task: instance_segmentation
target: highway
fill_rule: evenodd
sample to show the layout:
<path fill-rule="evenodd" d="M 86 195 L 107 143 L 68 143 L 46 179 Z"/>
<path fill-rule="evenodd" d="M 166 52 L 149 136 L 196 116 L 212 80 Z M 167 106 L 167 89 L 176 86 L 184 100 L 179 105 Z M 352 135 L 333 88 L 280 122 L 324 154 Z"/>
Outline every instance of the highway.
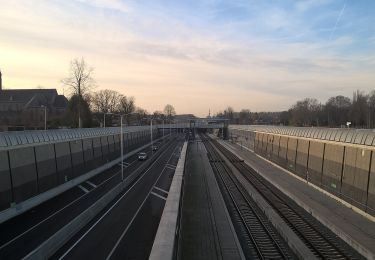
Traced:
<path fill-rule="evenodd" d="M 25 257 L 47 239 L 88 208 L 116 185 L 121 182 L 121 169 L 119 164 L 110 169 L 101 173 L 85 182 L 28 211 L 1 224 L 0 225 L 0 259 L 19 259 Z M 163 151 L 161 151 L 144 162 L 138 161 L 136 155 L 132 156 L 125 160 L 124 164 L 125 168 L 124 175 L 125 180 L 131 174 L 137 171 L 146 164 L 159 165 L 158 161 L 165 157 Z M 167 152 L 174 147 L 175 140 L 159 148 L 161 150 L 168 146 Z M 151 156 L 150 146 L 143 150 Z M 131 195 L 131 192 L 126 193 Z"/>
<path fill-rule="evenodd" d="M 109 206 L 54 255 L 53 258 L 60 259 L 118 259 L 139 258 L 146 259 L 149 255 L 168 192 L 172 176 L 179 157 L 179 152 L 182 146 L 182 141 L 175 141 L 165 149 L 159 159 L 152 164 L 128 190 L 116 198 L 114 202 Z"/>

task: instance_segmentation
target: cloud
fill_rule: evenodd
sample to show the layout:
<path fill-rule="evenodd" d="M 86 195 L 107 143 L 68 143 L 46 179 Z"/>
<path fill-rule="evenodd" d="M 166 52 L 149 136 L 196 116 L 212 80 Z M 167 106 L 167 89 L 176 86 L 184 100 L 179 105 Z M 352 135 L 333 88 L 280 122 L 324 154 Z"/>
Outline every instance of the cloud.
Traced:
<path fill-rule="evenodd" d="M 294 10 L 285 5 L 272 6 L 262 3 L 258 5 L 244 1 L 239 4 L 247 10 L 236 19 L 235 12 L 224 12 L 227 17 L 207 17 L 206 14 L 215 9 L 216 1 L 205 2 L 201 9 L 186 11 L 173 0 L 174 7 L 141 5 L 137 2 L 76 0 L 72 1 L 37 1 L 32 3 L 21 0 L 5 2 L 0 11 L 0 54 L 6 87 L 33 87 L 40 85 L 61 88 L 60 81 L 66 74 L 70 59 L 84 56 L 89 64 L 94 67 L 99 89 L 112 88 L 124 94 L 136 96 L 137 105 L 152 111 L 163 108 L 166 103 L 173 103 L 179 113 L 195 113 L 203 116 L 208 110 L 217 111 L 230 104 L 237 109 L 248 108 L 254 111 L 287 109 L 292 102 L 306 96 L 324 99 L 335 94 L 351 95 L 353 89 L 373 90 L 375 64 L 373 54 L 374 48 L 370 46 L 367 51 L 352 46 L 358 46 L 358 37 L 351 33 L 338 32 L 334 40 L 326 42 L 331 29 L 332 13 L 337 17 L 337 9 L 319 13 L 307 17 L 300 14 L 327 5 L 331 1 L 304 1 Z"/>
<path fill-rule="evenodd" d="M 75 0 L 89 5 L 90 5 L 97 8 L 101 8 L 110 9 L 118 11 L 125 13 L 128 13 L 130 10 L 129 6 L 126 5 L 123 1 L 119 0 Z"/>
<path fill-rule="evenodd" d="M 295 5 L 296 10 L 300 12 L 304 12 L 310 10 L 310 9 L 318 7 L 329 4 L 333 1 L 331 0 L 304 0 L 300 1 L 297 1 Z"/>

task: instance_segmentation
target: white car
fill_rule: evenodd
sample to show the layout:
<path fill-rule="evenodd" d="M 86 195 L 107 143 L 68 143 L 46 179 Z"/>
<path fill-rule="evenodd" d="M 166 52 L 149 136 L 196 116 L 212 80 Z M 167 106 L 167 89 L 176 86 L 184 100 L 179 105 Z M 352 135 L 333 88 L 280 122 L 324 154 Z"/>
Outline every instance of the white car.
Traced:
<path fill-rule="evenodd" d="M 147 158 L 147 153 L 143 152 L 139 152 L 141 153 L 138 153 L 138 160 L 141 161 L 148 159 Z"/>

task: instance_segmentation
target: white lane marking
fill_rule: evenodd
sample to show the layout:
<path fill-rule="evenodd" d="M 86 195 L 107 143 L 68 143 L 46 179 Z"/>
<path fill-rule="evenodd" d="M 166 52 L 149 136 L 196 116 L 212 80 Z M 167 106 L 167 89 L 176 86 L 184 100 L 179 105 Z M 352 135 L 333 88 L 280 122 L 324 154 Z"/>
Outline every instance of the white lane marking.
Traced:
<path fill-rule="evenodd" d="M 78 187 L 86 193 L 87 193 L 89 192 L 90 191 L 81 185 L 78 185 Z"/>
<path fill-rule="evenodd" d="M 139 178 L 120 198 L 98 219 L 79 239 L 59 258 L 59 260 L 63 259 L 66 255 L 70 253 L 77 244 L 94 228 L 110 211 L 126 196 L 128 192 L 130 192 L 133 188 L 146 174 L 158 160 L 155 160 L 145 172 Z M 132 176 L 133 175 L 129 175 L 124 181 Z M 133 171 L 135 172 L 142 166 L 140 166 L 137 170 Z"/>
<path fill-rule="evenodd" d="M 85 182 L 94 188 L 95 188 L 98 186 L 96 185 L 90 181 L 87 181 Z"/>
<path fill-rule="evenodd" d="M 65 206 L 51 215 L 46 218 L 32 227 L 20 234 L 11 240 L 4 244 L 0 246 L 0 250 L 7 246 L 13 242 L 29 232 L 45 222 L 56 215 L 82 198 L 86 196 L 87 193 L 86 193 L 81 196 L 77 198 L 70 203 Z M 107 179 L 98 185 L 100 186 L 107 182 L 114 177 L 120 173 L 120 171 L 118 171 L 112 176 Z"/>
<path fill-rule="evenodd" d="M 155 189 L 160 191 L 166 194 L 170 193 L 169 192 L 156 186 L 154 186 Z"/>
<path fill-rule="evenodd" d="M 126 228 L 120 237 L 111 251 L 107 257 L 106 260 L 109 260 L 117 248 L 123 238 L 132 224 L 132 223 L 137 216 L 138 213 L 141 209 L 151 193 L 152 193 L 157 196 L 163 198 L 161 199 L 167 200 L 161 196 L 157 194 L 152 192 L 152 190 L 151 188 L 148 194 L 137 211 L 133 217 L 131 221 Z M 165 167 L 164 167 L 154 184 L 154 188 L 158 182 L 161 176 L 162 176 L 165 169 Z M 167 162 L 169 162 L 173 154 L 169 157 L 169 158 Z M 173 151 L 176 149 L 175 147 Z"/>
<path fill-rule="evenodd" d="M 165 201 L 166 201 L 166 198 L 154 192 L 149 193 L 151 194 Z"/>
<path fill-rule="evenodd" d="M 174 171 L 176 169 L 168 166 L 167 167 L 166 165 L 166 169 L 173 170 Z"/>
<path fill-rule="evenodd" d="M 117 164 L 120 166 L 124 166 L 126 169 L 129 165 L 129 163 L 121 163 Z"/>
<path fill-rule="evenodd" d="M 177 167 L 175 165 L 169 164 L 167 162 L 166 166 L 174 169 Z"/>

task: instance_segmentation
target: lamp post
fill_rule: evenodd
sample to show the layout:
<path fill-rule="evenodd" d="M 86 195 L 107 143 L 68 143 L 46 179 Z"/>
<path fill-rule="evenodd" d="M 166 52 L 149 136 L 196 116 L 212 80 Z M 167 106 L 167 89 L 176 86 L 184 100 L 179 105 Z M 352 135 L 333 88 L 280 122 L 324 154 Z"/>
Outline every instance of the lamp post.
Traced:
<path fill-rule="evenodd" d="M 124 146 L 123 131 L 123 115 L 121 114 L 107 113 L 108 114 L 120 116 L 120 140 L 121 158 L 121 181 L 125 180 L 124 179 L 124 154 L 123 150 Z M 106 113 L 105 112 L 104 114 L 104 128 L 105 126 L 105 117 Z"/>
<path fill-rule="evenodd" d="M 121 143 L 121 180 L 123 183 L 124 179 L 124 161 L 123 144 L 123 114 L 121 114 L 120 117 L 120 129 L 121 139 L 120 137 Z M 134 114 L 134 112 L 130 113 L 128 113 L 124 115 Z"/>
<path fill-rule="evenodd" d="M 120 137 L 121 143 L 121 181 L 125 180 L 124 179 L 124 160 L 123 156 L 124 158 L 123 149 L 123 115 L 121 115 L 120 118 L 120 131 L 121 139 Z"/>
<path fill-rule="evenodd" d="M 153 118 L 151 118 L 150 127 L 151 142 L 151 147 L 152 153 L 153 155 L 153 130 L 152 127 L 153 129 L 152 125 L 153 127 L 152 121 L 153 123 Z"/>

